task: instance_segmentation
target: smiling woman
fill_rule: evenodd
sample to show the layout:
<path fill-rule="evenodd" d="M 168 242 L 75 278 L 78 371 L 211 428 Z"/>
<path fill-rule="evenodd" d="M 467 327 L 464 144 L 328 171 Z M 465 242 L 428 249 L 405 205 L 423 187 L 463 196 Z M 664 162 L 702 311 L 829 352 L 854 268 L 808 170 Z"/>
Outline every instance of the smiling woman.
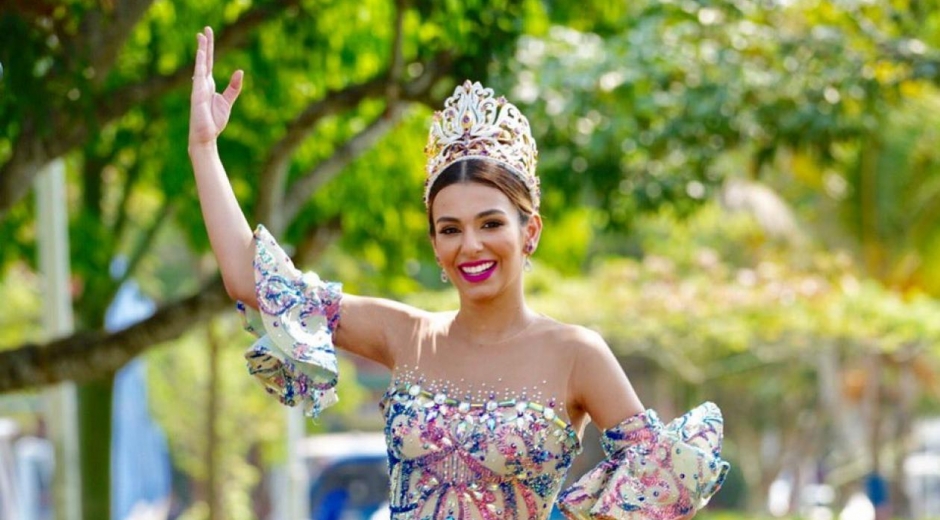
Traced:
<path fill-rule="evenodd" d="M 458 288 L 462 299 L 472 294 L 466 290 L 491 279 L 494 274 L 502 275 L 503 290 L 522 289 L 520 277 L 522 267 L 535 250 L 541 227 L 541 221 L 538 215 L 526 215 L 514 205 L 504 192 L 488 184 L 470 180 L 454 183 L 440 190 L 431 205 L 436 211 L 431 237 L 436 256 L 443 270 Z M 494 282 L 500 282 L 498 275 Z"/>
<path fill-rule="evenodd" d="M 606 460 L 561 494 L 556 505 L 570 518 L 676 519 L 692 517 L 720 487 L 729 465 L 720 458 L 722 419 L 718 407 L 708 402 L 666 426 L 643 406 L 604 340 L 596 333 L 535 312 L 526 303 L 523 288 L 525 266 L 536 249 L 542 229 L 536 147 L 526 119 L 515 106 L 476 82 L 459 85 L 430 125 L 425 201 L 428 214 L 430 239 L 443 273 L 460 293 L 460 308 L 449 312 L 428 312 L 390 300 L 343 294 L 340 284 L 325 282 L 312 272 L 300 273 L 263 225 L 252 233 L 228 182 L 215 144 L 241 88 L 242 73 L 236 72 L 222 95 L 216 93 L 212 75 L 212 32 L 200 33 L 192 98 L 190 150 L 206 226 L 228 290 L 248 319 L 248 329 L 260 337 L 246 354 L 251 372 L 286 405 L 301 405 L 314 417 L 336 401 L 336 346 L 386 365 L 394 379 L 380 404 L 385 418 L 392 519 L 546 519 L 550 515 L 589 420 L 601 429 Z"/>

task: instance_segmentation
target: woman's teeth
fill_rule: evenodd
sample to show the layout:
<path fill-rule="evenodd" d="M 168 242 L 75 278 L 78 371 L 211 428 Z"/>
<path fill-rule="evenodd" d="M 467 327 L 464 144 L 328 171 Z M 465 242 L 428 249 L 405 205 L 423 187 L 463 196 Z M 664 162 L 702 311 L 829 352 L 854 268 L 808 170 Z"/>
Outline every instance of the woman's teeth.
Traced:
<path fill-rule="evenodd" d="M 475 266 L 469 267 L 465 267 L 461 268 L 463 272 L 467 273 L 472 275 L 479 274 L 491 268 L 494 264 L 494 262 L 486 262 L 488 263 L 480 264 Z"/>

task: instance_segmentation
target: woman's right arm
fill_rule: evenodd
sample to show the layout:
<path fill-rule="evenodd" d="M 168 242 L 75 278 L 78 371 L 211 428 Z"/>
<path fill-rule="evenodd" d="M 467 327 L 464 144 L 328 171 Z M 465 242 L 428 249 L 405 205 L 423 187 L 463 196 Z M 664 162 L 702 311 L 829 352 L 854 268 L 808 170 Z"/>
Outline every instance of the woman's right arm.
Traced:
<path fill-rule="evenodd" d="M 243 73 L 240 69 L 233 74 L 226 88 L 221 94 L 217 93 L 212 74 L 214 53 L 212 28 L 207 27 L 197 37 L 198 45 L 193 81 L 188 149 L 194 171 L 201 208 L 213 252 L 216 258 L 229 296 L 255 309 L 259 307 L 253 263 L 256 251 L 254 234 L 238 203 L 218 153 L 217 138 L 228 122 L 232 107 L 241 90 Z M 342 299 L 339 326 L 334 343 L 342 348 L 391 367 L 394 363 L 390 338 L 397 338 L 414 333 L 416 325 L 423 322 L 422 313 L 409 306 L 383 299 L 344 295 Z"/>
<path fill-rule="evenodd" d="M 193 81 L 188 150 L 193 166 L 202 213 L 213 251 L 217 259 L 226 289 L 230 296 L 254 308 L 258 306 L 254 288 L 254 277 L 252 263 L 254 252 L 253 233 L 239 205 L 220 159 L 217 147 L 217 138 L 227 124 L 232 107 L 242 88 L 243 71 L 239 70 L 234 73 L 223 93 L 217 94 L 212 74 L 214 47 L 214 40 L 211 28 L 206 27 L 197 37 L 198 46 Z"/>

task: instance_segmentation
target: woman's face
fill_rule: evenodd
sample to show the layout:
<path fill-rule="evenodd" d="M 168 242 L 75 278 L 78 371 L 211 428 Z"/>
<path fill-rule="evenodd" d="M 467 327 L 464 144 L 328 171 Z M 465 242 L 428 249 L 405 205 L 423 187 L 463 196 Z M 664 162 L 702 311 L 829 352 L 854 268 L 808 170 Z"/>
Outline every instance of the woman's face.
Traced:
<path fill-rule="evenodd" d="M 463 297 L 482 300 L 495 298 L 509 289 L 521 289 L 521 275 L 526 245 L 530 244 L 534 250 L 541 228 L 541 221 L 538 215 L 532 216 L 525 225 L 521 225 L 518 210 L 504 193 L 493 187 L 477 183 L 457 183 L 443 188 L 434 199 L 432 209 L 434 232 L 432 243 L 440 265 Z"/>

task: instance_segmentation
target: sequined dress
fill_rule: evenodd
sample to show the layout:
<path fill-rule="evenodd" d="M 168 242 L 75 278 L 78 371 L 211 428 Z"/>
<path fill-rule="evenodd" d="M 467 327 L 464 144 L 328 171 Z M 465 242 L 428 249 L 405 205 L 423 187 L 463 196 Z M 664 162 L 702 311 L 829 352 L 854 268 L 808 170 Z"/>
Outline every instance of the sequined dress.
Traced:
<path fill-rule="evenodd" d="M 573 460 L 582 451 L 577 433 L 564 418 L 562 405 L 533 391 L 529 394 L 481 388 L 473 390 L 453 382 L 424 379 L 419 370 L 399 366 L 380 405 L 385 418 L 390 480 L 389 504 L 393 520 L 448 520 L 547 519 L 555 505 L 571 519 L 679 519 L 703 507 L 719 488 L 730 466 L 720 458 L 722 418 L 716 405 L 707 402 L 668 424 L 663 424 L 652 409 L 644 411 L 603 432 L 601 440 L 606 459 L 562 492 L 561 488 Z M 245 353 L 250 373 L 285 405 L 300 405 L 313 417 L 336 401 L 335 386 L 338 377 L 332 334 L 339 320 L 340 284 L 321 281 L 315 273 L 300 273 L 266 230 L 261 225 L 255 232 L 255 275 L 260 314 L 239 305 L 246 318 L 246 329 L 260 337 Z"/>

